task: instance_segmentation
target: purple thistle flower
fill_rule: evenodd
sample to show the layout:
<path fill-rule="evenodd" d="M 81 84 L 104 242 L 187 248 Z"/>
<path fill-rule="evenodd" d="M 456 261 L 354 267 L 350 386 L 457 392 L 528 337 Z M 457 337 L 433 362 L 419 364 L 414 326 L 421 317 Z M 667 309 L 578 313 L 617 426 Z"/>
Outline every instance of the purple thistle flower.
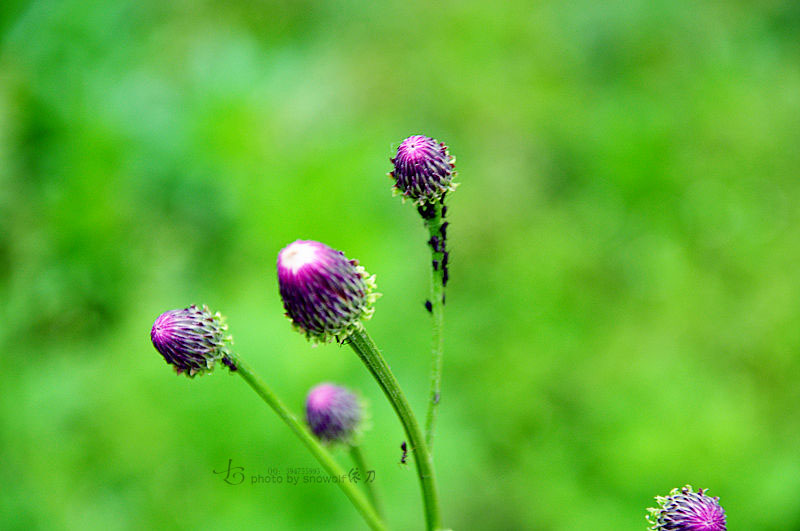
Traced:
<path fill-rule="evenodd" d="M 372 305 L 379 294 L 374 293 L 374 277 L 369 276 L 356 260 L 348 260 L 343 252 L 335 250 L 320 242 L 297 240 L 283 249 L 278 256 L 277 267 L 279 287 L 286 314 L 296 328 L 306 334 L 309 339 L 323 342 L 346 337 L 361 325 L 361 320 L 369 318 L 373 311 Z"/>
<path fill-rule="evenodd" d="M 396 157 L 390 160 L 394 165 L 394 170 L 388 174 L 396 181 L 393 187 L 405 197 L 409 198 L 419 205 L 427 203 L 433 203 L 442 199 L 447 192 L 455 190 L 456 185 L 452 181 L 455 172 L 454 168 L 455 158 L 450 155 L 444 143 L 439 143 L 434 139 L 421 135 L 415 135 L 407 138 L 398 147 Z"/>
<path fill-rule="evenodd" d="M 151 340 L 157 351 L 163 356 L 167 363 L 173 365 L 178 375 L 184 373 L 190 377 L 211 371 L 216 361 L 220 360 L 233 369 L 229 348 L 231 338 L 227 333 L 227 326 L 219 313 L 212 314 L 205 305 L 201 308 L 193 305 L 187 308 L 172 310 L 163 313 L 155 321 L 151 331 Z"/>
<path fill-rule="evenodd" d="M 306 420 L 312 432 L 321 440 L 327 442 L 350 442 L 362 418 L 362 408 L 358 398 L 346 389 L 329 383 L 324 383 L 316 386 L 309 392 L 306 402 Z"/>
<path fill-rule="evenodd" d="M 673 489 L 667 497 L 656 496 L 659 507 L 648 509 L 649 513 L 647 518 L 651 525 L 650 530 L 655 531 L 726 531 L 726 519 L 724 509 L 720 506 L 718 497 L 710 497 L 704 494 L 708 489 L 699 489 L 696 493 L 692 491 L 692 487 L 688 485 L 680 489 Z"/>

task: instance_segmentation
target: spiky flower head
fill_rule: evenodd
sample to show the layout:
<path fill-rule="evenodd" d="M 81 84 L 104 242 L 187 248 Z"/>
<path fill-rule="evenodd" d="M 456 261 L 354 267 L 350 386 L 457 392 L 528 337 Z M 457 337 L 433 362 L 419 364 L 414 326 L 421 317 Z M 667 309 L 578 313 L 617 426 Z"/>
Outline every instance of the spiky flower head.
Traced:
<path fill-rule="evenodd" d="M 719 497 L 709 497 L 704 493 L 709 489 L 700 489 L 693 493 L 692 486 L 688 485 L 679 489 L 673 489 L 667 497 L 656 496 L 658 507 L 649 509 L 647 518 L 651 526 L 648 530 L 657 531 L 726 531 L 726 523 L 725 512 L 719 503 Z"/>
<path fill-rule="evenodd" d="M 306 420 L 312 432 L 321 440 L 327 442 L 351 442 L 362 419 L 362 406 L 357 396 L 346 389 L 330 383 L 322 383 L 311 389 L 306 399 Z"/>
<path fill-rule="evenodd" d="M 151 340 L 157 351 L 163 356 L 167 363 L 173 365 L 178 375 L 184 373 L 190 377 L 212 371 L 216 361 L 222 361 L 230 367 L 234 368 L 229 347 L 232 339 L 227 333 L 227 325 L 220 313 L 212 313 L 205 304 L 201 309 L 194 305 L 187 308 L 172 310 L 163 313 L 155 320 L 151 332 Z"/>
<path fill-rule="evenodd" d="M 418 205 L 433 203 L 442 199 L 447 192 L 455 190 L 456 185 L 453 181 L 455 158 L 450 155 L 444 143 L 440 143 L 436 140 L 422 135 L 415 135 L 407 138 L 398 146 L 396 157 L 390 160 L 394 165 L 394 170 L 388 174 L 395 180 L 394 190 Z"/>
<path fill-rule="evenodd" d="M 343 252 L 335 250 L 322 243 L 314 241 L 297 240 L 279 252 L 277 264 L 279 287 L 286 314 L 296 328 L 313 341 L 326 342 L 333 339 L 342 340 L 362 326 L 361 321 L 370 318 L 373 312 L 373 304 L 376 298 L 374 276 L 369 276 L 356 260 L 348 260 Z"/>

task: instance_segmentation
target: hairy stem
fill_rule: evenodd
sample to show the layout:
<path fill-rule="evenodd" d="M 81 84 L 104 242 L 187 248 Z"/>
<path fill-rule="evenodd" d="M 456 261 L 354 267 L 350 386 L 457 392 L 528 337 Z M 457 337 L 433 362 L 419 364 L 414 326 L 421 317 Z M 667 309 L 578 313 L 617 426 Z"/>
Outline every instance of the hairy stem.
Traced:
<path fill-rule="evenodd" d="M 443 330 L 445 295 L 445 288 L 448 278 L 448 262 L 449 256 L 446 249 L 446 234 L 447 224 L 444 220 L 444 207 L 442 203 L 435 203 L 427 211 L 430 217 L 424 217 L 425 224 L 428 229 L 430 237 L 428 244 L 431 250 L 431 299 L 425 306 L 433 316 L 430 376 L 430 387 L 426 423 L 426 439 L 430 452 L 433 453 L 433 444 L 437 411 L 441 396 L 441 386 L 443 358 Z"/>
<path fill-rule="evenodd" d="M 413 454 L 422 491 L 426 523 L 426 528 L 430 531 L 441 529 L 441 519 L 436 481 L 433 463 L 422 432 L 411 408 L 394 375 L 372 339 L 363 328 L 352 333 L 349 337 L 349 343 L 377 381 L 392 405 L 402 424 L 408 438 L 410 449 Z"/>

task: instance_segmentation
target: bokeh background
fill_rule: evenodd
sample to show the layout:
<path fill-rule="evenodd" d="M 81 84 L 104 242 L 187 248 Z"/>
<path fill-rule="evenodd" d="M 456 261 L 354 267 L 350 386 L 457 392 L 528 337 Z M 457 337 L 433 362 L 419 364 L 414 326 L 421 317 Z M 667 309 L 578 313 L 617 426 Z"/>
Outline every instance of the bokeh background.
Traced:
<path fill-rule="evenodd" d="M 445 523 L 455 529 L 642 530 L 652 497 L 689 482 L 721 497 L 733 530 L 800 530 L 800 273 L 800 182 L 800 4 L 794 1 L 424 2 L 6 0 L 0 4 L 0 271 L 0 529 L 359 529 L 364 524 L 337 487 L 250 484 L 251 475 L 318 465 L 242 380 L 223 371 L 193 380 L 175 376 L 149 343 L 151 323 L 163 310 L 205 303 L 227 315 L 238 350 L 298 412 L 311 385 L 327 380 L 357 388 L 370 403 L 372 428 L 363 439 L 395 529 L 422 528 L 421 503 L 413 468 L 399 465 L 402 432 L 390 408 L 350 349 L 332 345 L 313 348 L 285 322 L 273 265 L 278 251 L 296 238 L 321 240 L 360 260 L 377 278 L 383 297 L 369 326 L 421 416 L 425 411 L 430 323 L 423 306 L 429 283 L 426 235 L 415 209 L 390 195 L 389 158 L 403 137 L 421 132 L 449 143 L 463 184 L 450 199 L 451 282 L 448 287 L 445 374 L 436 457 Z M 215 474 L 230 462 L 243 468 L 247 481 L 232 487 Z"/>

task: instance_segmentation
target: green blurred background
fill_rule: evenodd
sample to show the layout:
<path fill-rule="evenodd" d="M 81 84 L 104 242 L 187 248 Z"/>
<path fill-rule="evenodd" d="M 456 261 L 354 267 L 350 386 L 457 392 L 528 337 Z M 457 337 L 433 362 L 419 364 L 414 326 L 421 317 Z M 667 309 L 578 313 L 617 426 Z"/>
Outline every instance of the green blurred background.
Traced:
<path fill-rule="evenodd" d="M 358 388 L 371 405 L 372 425 L 364 440 L 395 529 L 421 528 L 421 502 L 413 468 L 398 465 L 403 435 L 392 411 L 350 349 L 331 345 L 313 349 L 284 319 L 273 267 L 278 250 L 296 238 L 319 239 L 360 260 L 377 278 L 382 297 L 369 327 L 421 416 L 425 412 L 430 322 L 424 308 L 429 279 L 425 232 L 414 208 L 391 196 L 388 159 L 404 136 L 421 132 L 449 143 L 463 184 L 449 200 L 452 267 L 447 306 L 445 375 L 436 458 L 445 523 L 455 529 L 642 530 L 652 497 L 689 482 L 721 497 L 733 530 L 800 530 L 800 325 L 800 212 L 800 4 L 794 1 L 353 2 L 5 0 L 0 6 L 0 344 L 4 368 L 0 376 L 0 529 L 358 529 L 364 525 L 339 490 L 333 486 L 227 485 L 215 473 L 231 461 L 250 475 L 317 463 L 243 382 L 223 371 L 193 380 L 175 376 L 149 343 L 151 323 L 163 310 L 205 303 L 227 315 L 238 350 L 297 411 L 311 385 L 327 380 Z"/>

